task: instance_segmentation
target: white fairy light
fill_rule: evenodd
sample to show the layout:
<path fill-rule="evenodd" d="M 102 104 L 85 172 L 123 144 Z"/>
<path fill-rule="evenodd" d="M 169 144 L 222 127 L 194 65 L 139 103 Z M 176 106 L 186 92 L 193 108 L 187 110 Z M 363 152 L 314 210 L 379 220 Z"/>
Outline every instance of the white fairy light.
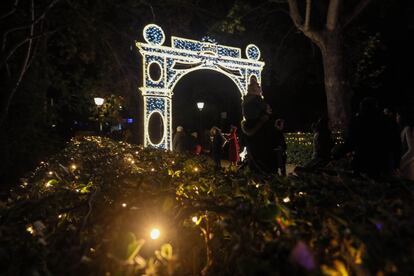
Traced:
<path fill-rule="evenodd" d="M 167 46 L 163 46 L 166 37 L 162 28 L 154 24 L 149 24 L 143 28 L 143 36 L 146 43 L 135 43 L 143 58 L 143 85 L 140 89 L 142 93 L 144 101 L 144 147 L 150 146 L 161 149 L 172 150 L 172 98 L 174 87 L 183 76 L 193 71 L 204 69 L 213 70 L 225 75 L 233 81 L 240 92 L 241 97 L 247 93 L 248 81 L 253 74 L 261 81 L 261 73 L 264 66 L 264 62 L 260 61 L 260 51 L 258 47 L 252 44 L 247 45 L 245 52 L 247 58 L 242 58 L 240 48 L 231 47 L 218 44 L 212 37 L 204 37 L 202 41 L 188 39 L 171 36 L 171 47 Z M 150 138 L 148 126 L 151 118 L 156 112 L 160 115 L 163 125 L 163 135 L 158 143 L 153 143 Z M 154 64 L 160 68 L 160 75 L 155 77 L 151 76 L 150 67 Z"/>
<path fill-rule="evenodd" d="M 284 198 L 283 197 L 283 202 L 286 203 L 290 202 L 290 198 L 288 196 Z"/>
<path fill-rule="evenodd" d="M 153 239 L 154 240 L 159 238 L 161 233 L 160 234 L 160 230 L 156 228 L 155 228 L 151 230 L 150 235 L 151 239 Z"/>
<path fill-rule="evenodd" d="M 244 147 L 242 152 L 239 154 L 241 161 L 244 161 L 247 155 L 247 149 L 248 148 Z"/>

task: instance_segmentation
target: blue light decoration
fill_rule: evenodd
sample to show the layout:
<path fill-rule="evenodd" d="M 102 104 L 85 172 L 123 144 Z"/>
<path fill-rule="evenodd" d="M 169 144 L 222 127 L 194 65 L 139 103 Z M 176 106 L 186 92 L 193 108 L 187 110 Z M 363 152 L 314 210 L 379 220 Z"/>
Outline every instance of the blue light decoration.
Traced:
<path fill-rule="evenodd" d="M 127 118 L 127 122 L 128 124 L 132 124 L 134 120 L 132 119 L 134 118 Z"/>
<path fill-rule="evenodd" d="M 246 55 L 248 59 L 257 60 L 259 60 L 261 54 L 259 49 L 256 45 L 252 44 L 251 44 L 246 47 Z"/>
<path fill-rule="evenodd" d="M 214 70 L 225 75 L 231 79 L 239 90 L 242 98 L 247 92 L 247 87 L 251 76 L 255 74 L 260 84 L 261 80 L 261 73 L 265 64 L 263 61 L 259 61 L 260 57 L 260 49 L 252 43 L 245 48 L 246 58 L 241 58 L 241 49 L 229 46 L 219 45 L 213 38 L 206 36 L 201 41 L 171 36 L 171 47 L 163 46 L 165 39 L 165 35 L 161 27 L 154 24 L 148 24 L 143 31 L 143 36 L 146 43 L 137 42 L 136 45 L 143 58 L 143 87 L 140 87 L 144 102 L 144 145 L 167 150 L 173 150 L 172 145 L 172 98 L 174 87 L 183 76 L 193 71 L 204 69 Z M 162 117 L 164 128 L 164 135 L 159 144 L 153 144 L 149 137 L 148 121 L 154 112 L 159 113 Z M 149 67 L 153 62 L 157 63 L 161 70 L 161 75 L 159 79 L 155 80 L 150 77 Z"/>
<path fill-rule="evenodd" d="M 206 36 L 202 37 L 201 41 L 204 42 L 212 43 L 213 44 L 217 44 L 217 41 L 213 38 L 209 36 Z"/>
<path fill-rule="evenodd" d="M 164 43 L 165 39 L 165 35 L 162 29 L 157 25 L 154 24 L 150 24 L 146 26 L 143 31 L 143 35 L 146 42 L 152 45 L 161 45 Z"/>

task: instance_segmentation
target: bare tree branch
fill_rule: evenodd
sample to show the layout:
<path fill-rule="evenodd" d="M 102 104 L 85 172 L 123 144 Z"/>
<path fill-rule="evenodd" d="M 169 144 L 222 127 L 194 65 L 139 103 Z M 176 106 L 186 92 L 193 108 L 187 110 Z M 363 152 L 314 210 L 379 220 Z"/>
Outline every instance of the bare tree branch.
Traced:
<path fill-rule="evenodd" d="M 301 30 L 303 29 L 303 25 L 302 24 L 303 20 L 299 10 L 298 5 L 296 0 L 288 0 L 289 10 L 290 15 L 293 21 L 293 22 L 298 29 Z"/>
<path fill-rule="evenodd" d="M 12 28 L 6 31 L 5 32 L 3 35 L 2 50 L 5 50 L 6 46 L 7 40 L 8 35 L 16 31 L 25 29 L 30 28 L 40 22 L 46 15 L 48 11 L 60 1 L 61 0 L 52 0 L 52 2 L 43 10 L 42 14 L 35 19 L 31 19 L 33 20 L 29 24 L 17 27 Z"/>
<path fill-rule="evenodd" d="M 311 10 L 311 6 L 312 0 L 306 0 L 306 7 L 305 20 L 304 31 L 308 31 L 310 28 L 310 22 Z"/>
<path fill-rule="evenodd" d="M 27 66 L 31 55 L 33 39 L 29 39 L 28 47 L 27 48 L 26 55 L 21 66 L 19 75 L 14 85 L 14 86 L 7 97 L 6 102 L 4 108 L 2 108 L 0 116 L 0 126 L 2 126 L 5 121 L 7 117 L 10 106 L 15 93 L 19 87 L 22 80 L 27 70 Z M 33 23 L 34 21 L 35 12 L 34 9 L 34 0 L 31 0 L 31 19 Z M 34 36 L 34 32 L 35 24 L 32 24 L 31 28 L 30 29 L 29 37 L 33 37 Z"/>
<path fill-rule="evenodd" d="M 306 36 L 319 46 L 321 46 L 321 44 L 323 40 L 323 36 L 321 32 L 315 31 L 310 28 L 310 21 L 309 24 L 308 29 L 307 29 L 302 25 L 303 19 L 299 11 L 298 5 L 296 0 L 288 0 L 289 8 L 289 13 L 291 18 L 294 23 L 295 26 Z M 310 6 L 309 8 L 309 14 L 310 12 Z"/>
<path fill-rule="evenodd" d="M 342 25 L 342 27 L 343 29 L 347 27 L 355 18 L 359 16 L 359 14 L 363 12 L 366 7 L 370 4 L 371 0 L 360 0 L 359 3 L 349 15 L 345 17 L 345 19 Z"/>
<path fill-rule="evenodd" d="M 341 5 L 341 0 L 330 0 L 327 13 L 326 27 L 328 31 L 333 31 L 336 29 L 338 21 L 340 5 Z"/>
<path fill-rule="evenodd" d="M 19 0 L 15 0 L 15 1 L 11 10 L 8 12 L 0 16 L 0 20 L 1 20 L 11 15 L 16 11 L 18 4 Z"/>
<path fill-rule="evenodd" d="M 156 19 L 156 16 L 152 5 L 146 1 L 145 0 L 141 0 L 141 3 L 149 7 L 152 15 L 152 19 L 154 23 Z"/>
<path fill-rule="evenodd" d="M 55 33 L 58 30 L 54 30 L 52 31 L 44 32 L 44 33 L 37 35 L 27 37 L 22 40 L 14 45 L 10 51 L 5 56 L 5 57 L 4 61 L 2 61 L 3 63 L 8 61 L 19 48 L 26 44 L 26 43 L 41 37 Z M 1 68 L 3 66 L 1 65 L 0 65 Z"/>

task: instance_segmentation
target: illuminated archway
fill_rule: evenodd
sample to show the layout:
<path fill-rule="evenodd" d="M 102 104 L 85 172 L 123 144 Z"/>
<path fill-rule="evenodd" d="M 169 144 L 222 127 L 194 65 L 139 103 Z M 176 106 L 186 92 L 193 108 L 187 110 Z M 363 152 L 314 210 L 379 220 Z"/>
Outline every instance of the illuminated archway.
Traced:
<path fill-rule="evenodd" d="M 240 93 L 241 97 L 247 93 L 248 80 L 254 74 L 261 83 L 261 73 L 264 66 L 264 62 L 260 61 L 260 51 L 257 46 L 251 44 L 247 46 L 245 52 L 247 58 L 242 58 L 241 53 L 241 49 L 217 44 L 213 39 L 207 38 L 199 41 L 171 36 L 171 47 L 162 45 L 165 41 L 165 35 L 162 29 L 158 26 L 154 24 L 149 24 L 144 28 L 143 33 L 145 43 L 135 43 L 143 57 L 143 85 L 140 89 L 142 93 L 144 102 L 144 146 L 151 146 L 159 148 L 172 150 L 172 96 L 174 87 L 183 76 L 192 71 L 203 69 L 210 69 L 226 75 L 235 83 Z M 158 112 L 161 116 L 164 128 L 162 140 L 158 143 L 153 143 L 150 138 L 148 126 L 149 118 L 154 112 Z M 152 69 L 157 69 L 159 72 L 159 76 L 154 76 Z"/>

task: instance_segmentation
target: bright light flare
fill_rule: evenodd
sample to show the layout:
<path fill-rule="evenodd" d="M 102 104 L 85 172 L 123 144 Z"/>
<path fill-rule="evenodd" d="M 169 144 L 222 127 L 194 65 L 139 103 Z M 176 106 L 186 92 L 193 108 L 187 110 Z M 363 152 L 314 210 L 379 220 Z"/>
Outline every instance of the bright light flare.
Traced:
<path fill-rule="evenodd" d="M 193 216 L 192 218 L 192 222 L 197 223 L 198 219 L 198 217 L 197 216 Z"/>
<path fill-rule="evenodd" d="M 286 203 L 290 202 L 290 198 L 288 196 L 284 198 L 283 197 L 283 202 Z"/>
<path fill-rule="evenodd" d="M 32 226 L 30 224 L 28 227 L 27 225 L 26 231 L 33 235 L 34 234 L 34 230 Z"/>
<path fill-rule="evenodd" d="M 160 230 L 156 228 L 155 228 L 151 230 L 150 235 L 151 239 L 155 240 L 159 238 L 161 233 L 160 234 Z"/>
<path fill-rule="evenodd" d="M 99 106 L 103 105 L 104 101 L 104 99 L 99 97 L 95 97 L 94 99 L 94 103 L 98 106 Z"/>

